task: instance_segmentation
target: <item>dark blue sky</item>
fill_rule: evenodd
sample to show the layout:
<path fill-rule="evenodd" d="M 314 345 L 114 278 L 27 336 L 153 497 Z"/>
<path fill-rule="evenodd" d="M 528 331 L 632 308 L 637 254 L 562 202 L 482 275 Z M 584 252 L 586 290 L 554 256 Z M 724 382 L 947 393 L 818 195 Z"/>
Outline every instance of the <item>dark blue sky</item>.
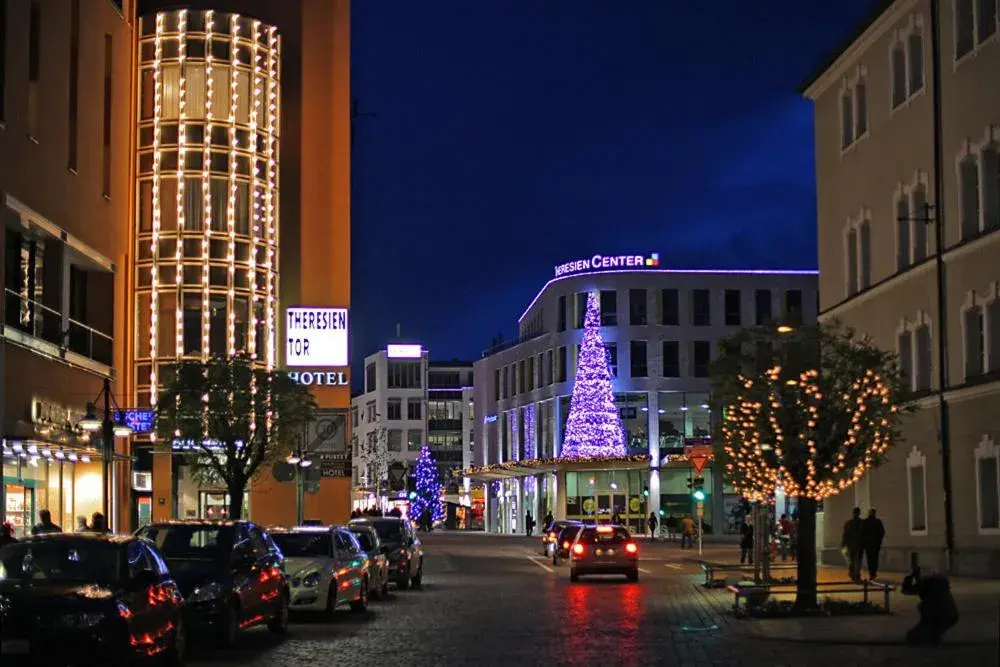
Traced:
<path fill-rule="evenodd" d="M 355 365 L 394 336 L 397 321 L 404 336 L 428 346 L 432 359 L 477 358 L 499 331 L 510 339 L 516 319 L 560 262 L 595 253 L 660 252 L 662 265 L 678 268 L 814 268 L 816 263 L 814 174 L 811 105 L 796 94 L 797 86 L 872 6 L 873 0 L 677 2 L 662 0 L 432 0 L 365 0 L 353 3 L 353 95 L 365 116 L 357 118 L 353 160 L 352 355 Z"/>

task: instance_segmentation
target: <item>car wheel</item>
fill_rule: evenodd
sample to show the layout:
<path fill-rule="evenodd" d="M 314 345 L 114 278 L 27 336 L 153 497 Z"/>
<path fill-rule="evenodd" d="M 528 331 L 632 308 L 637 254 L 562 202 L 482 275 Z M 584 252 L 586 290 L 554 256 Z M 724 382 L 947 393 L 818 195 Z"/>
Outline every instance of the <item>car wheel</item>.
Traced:
<path fill-rule="evenodd" d="M 275 634 L 284 634 L 287 632 L 289 617 L 289 603 L 288 596 L 283 592 L 279 597 L 279 603 L 278 608 L 275 614 L 268 623 L 268 629 Z"/>
<path fill-rule="evenodd" d="M 368 580 L 366 578 L 362 580 L 361 589 L 357 600 L 355 600 L 350 603 L 351 611 L 357 613 L 361 613 L 367 611 L 368 601 Z"/>
<path fill-rule="evenodd" d="M 325 614 L 332 615 L 336 610 L 336 604 L 337 586 L 335 580 L 330 583 L 327 593 L 325 608 Z"/>
<path fill-rule="evenodd" d="M 579 581 L 579 576 L 575 568 L 573 568 L 570 572 L 570 581 L 575 583 Z"/>
<path fill-rule="evenodd" d="M 632 582 L 636 582 L 639 578 L 639 574 L 638 569 L 634 569 L 627 573 L 627 577 L 628 581 Z"/>
<path fill-rule="evenodd" d="M 236 643 L 239 632 L 239 628 L 240 608 L 234 600 L 229 606 L 224 616 L 221 620 L 217 644 L 222 648 L 232 648 Z"/>
<path fill-rule="evenodd" d="M 186 651 L 186 630 L 181 619 L 179 617 L 171 637 L 171 642 L 164 655 L 163 664 L 167 667 L 182 667 L 184 663 Z"/>

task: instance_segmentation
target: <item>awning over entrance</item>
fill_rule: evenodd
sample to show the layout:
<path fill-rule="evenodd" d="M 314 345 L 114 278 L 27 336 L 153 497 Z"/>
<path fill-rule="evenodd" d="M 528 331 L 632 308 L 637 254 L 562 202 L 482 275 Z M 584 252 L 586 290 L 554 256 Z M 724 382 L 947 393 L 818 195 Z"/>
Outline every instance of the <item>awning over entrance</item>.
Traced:
<path fill-rule="evenodd" d="M 650 457 L 644 454 L 620 457 L 592 457 L 570 458 L 565 457 L 511 461 L 466 469 L 453 472 L 454 476 L 479 481 L 494 481 L 524 477 L 538 474 L 569 470 L 615 470 L 640 469 L 649 467 Z"/>

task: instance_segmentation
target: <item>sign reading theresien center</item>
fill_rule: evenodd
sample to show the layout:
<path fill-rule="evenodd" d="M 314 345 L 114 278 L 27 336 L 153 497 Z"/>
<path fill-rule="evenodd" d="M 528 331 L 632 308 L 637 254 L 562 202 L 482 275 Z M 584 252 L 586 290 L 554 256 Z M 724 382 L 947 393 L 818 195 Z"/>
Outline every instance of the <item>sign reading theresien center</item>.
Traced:
<path fill-rule="evenodd" d="M 286 309 L 285 343 L 286 347 L 286 366 L 291 367 L 345 367 L 349 365 L 348 346 L 348 310 L 344 308 L 325 308 L 291 307 Z"/>
<path fill-rule="evenodd" d="M 655 269 L 659 267 L 659 253 L 652 253 L 648 256 L 638 255 L 604 255 L 596 254 L 589 258 L 563 263 L 555 267 L 555 276 L 558 277 L 570 274 L 616 270 L 634 270 Z"/>

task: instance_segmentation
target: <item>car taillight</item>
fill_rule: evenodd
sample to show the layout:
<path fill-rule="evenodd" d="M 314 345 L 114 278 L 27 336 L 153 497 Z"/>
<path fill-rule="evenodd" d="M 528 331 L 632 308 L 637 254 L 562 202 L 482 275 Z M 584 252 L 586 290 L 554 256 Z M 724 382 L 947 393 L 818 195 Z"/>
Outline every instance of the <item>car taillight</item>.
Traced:
<path fill-rule="evenodd" d="M 565 550 L 569 550 L 570 546 L 570 544 L 568 541 L 564 541 L 563 545 L 563 549 Z"/>
<path fill-rule="evenodd" d="M 577 555 L 582 555 L 584 552 L 584 546 L 581 544 L 575 544 L 573 547 L 573 553 Z"/>
<path fill-rule="evenodd" d="M 633 554 L 637 553 L 638 549 L 637 550 L 637 545 L 633 543 L 627 543 L 625 547 L 626 552 L 632 554 Z"/>

